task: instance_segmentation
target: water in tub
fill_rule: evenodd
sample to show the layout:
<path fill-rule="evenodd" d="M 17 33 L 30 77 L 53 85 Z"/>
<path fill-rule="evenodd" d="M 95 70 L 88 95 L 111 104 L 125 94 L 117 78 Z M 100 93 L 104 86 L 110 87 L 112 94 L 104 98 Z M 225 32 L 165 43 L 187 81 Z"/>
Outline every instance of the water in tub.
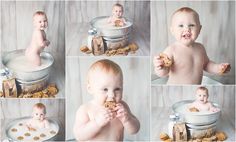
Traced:
<path fill-rule="evenodd" d="M 36 131 L 29 131 L 27 127 L 26 126 L 27 121 L 29 121 L 29 119 L 25 119 L 17 121 L 8 129 L 8 131 L 7 132 L 9 137 L 14 140 L 21 141 L 44 141 L 49 139 L 53 137 L 58 133 L 59 129 L 56 124 L 52 123 L 50 123 L 50 128 L 46 129 L 47 128 L 36 129 Z"/>
<path fill-rule="evenodd" d="M 176 108 L 176 111 L 181 113 L 184 114 L 197 114 L 202 115 L 214 113 L 216 112 L 207 111 L 193 112 L 192 113 L 189 109 L 191 105 L 191 103 L 189 103 L 181 105 Z"/>
<path fill-rule="evenodd" d="M 49 63 L 48 61 L 45 57 L 44 59 L 41 55 L 41 65 L 39 66 L 33 66 L 24 55 L 18 55 L 20 56 L 15 56 L 17 57 L 13 58 L 7 62 L 6 66 L 9 68 L 13 69 L 14 70 L 20 71 L 29 72 L 40 70 L 45 68 L 50 65 L 50 61 Z"/>
<path fill-rule="evenodd" d="M 97 20 L 94 24 L 95 27 L 103 29 L 120 29 L 121 27 L 117 27 L 109 23 L 108 24 L 108 19 L 110 18 L 104 18 Z M 131 26 L 131 22 L 127 21 L 126 20 L 125 26 L 122 27 L 128 27 Z"/>

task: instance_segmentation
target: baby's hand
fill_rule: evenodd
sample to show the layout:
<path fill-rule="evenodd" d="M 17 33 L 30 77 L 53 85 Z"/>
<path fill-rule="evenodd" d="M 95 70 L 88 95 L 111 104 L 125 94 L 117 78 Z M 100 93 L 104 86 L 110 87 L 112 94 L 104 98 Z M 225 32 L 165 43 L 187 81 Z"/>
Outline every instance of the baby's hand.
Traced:
<path fill-rule="evenodd" d="M 98 125 L 102 127 L 104 126 L 114 118 L 114 116 L 112 110 L 111 110 L 107 108 L 105 108 L 103 107 L 102 109 L 98 110 L 97 115 L 95 118 L 95 120 L 97 124 Z"/>
<path fill-rule="evenodd" d="M 46 40 L 45 42 L 47 47 L 48 45 L 49 47 L 50 42 L 51 41 Z"/>
<path fill-rule="evenodd" d="M 231 67 L 229 63 L 221 63 L 219 66 L 219 74 L 229 73 L 228 72 L 230 71 Z"/>
<path fill-rule="evenodd" d="M 212 107 L 210 111 L 213 112 L 217 112 L 221 110 L 218 108 Z"/>
<path fill-rule="evenodd" d="M 124 106 L 123 104 L 119 103 L 117 104 L 116 105 L 116 109 L 115 107 L 116 113 L 116 117 L 123 123 L 127 122 L 129 120 L 130 116 L 130 115 L 127 110 Z"/>
<path fill-rule="evenodd" d="M 164 62 L 159 55 L 158 55 L 154 57 L 153 61 L 154 67 L 158 70 L 162 69 L 164 66 Z"/>

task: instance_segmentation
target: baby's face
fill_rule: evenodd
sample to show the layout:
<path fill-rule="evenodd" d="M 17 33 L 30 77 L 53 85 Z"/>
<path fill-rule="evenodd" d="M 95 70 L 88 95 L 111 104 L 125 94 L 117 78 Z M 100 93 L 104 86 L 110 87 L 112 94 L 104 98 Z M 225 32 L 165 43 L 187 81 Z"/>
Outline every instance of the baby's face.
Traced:
<path fill-rule="evenodd" d="M 42 109 L 35 107 L 33 110 L 33 119 L 40 120 L 40 121 L 44 120 L 45 116 L 44 109 Z"/>
<path fill-rule="evenodd" d="M 206 91 L 204 90 L 197 90 L 196 99 L 198 102 L 203 104 L 207 103 L 208 97 L 208 95 Z"/>
<path fill-rule="evenodd" d="M 34 18 L 34 22 L 33 20 L 34 24 L 34 27 L 39 30 L 45 30 L 47 28 L 48 24 L 48 23 L 47 19 L 45 15 L 35 15 Z"/>
<path fill-rule="evenodd" d="M 200 23 L 195 15 L 191 12 L 178 12 L 174 14 L 172 18 L 171 29 L 170 27 L 172 35 L 174 36 L 177 41 L 185 45 L 189 45 L 193 43 L 197 38 L 200 32 L 201 28 L 201 27 Z"/>
<path fill-rule="evenodd" d="M 114 6 L 112 12 L 114 17 L 115 16 L 117 18 L 121 18 L 123 14 L 123 12 L 122 8 L 118 6 Z"/>
<path fill-rule="evenodd" d="M 112 99 L 117 102 L 120 102 L 122 98 L 123 87 L 123 83 L 122 78 L 120 74 L 109 73 L 102 71 L 96 71 L 92 74 L 90 75 L 89 80 L 88 86 L 88 90 L 94 97 L 94 99 L 98 104 L 103 105 L 108 98 L 111 99 Z"/>

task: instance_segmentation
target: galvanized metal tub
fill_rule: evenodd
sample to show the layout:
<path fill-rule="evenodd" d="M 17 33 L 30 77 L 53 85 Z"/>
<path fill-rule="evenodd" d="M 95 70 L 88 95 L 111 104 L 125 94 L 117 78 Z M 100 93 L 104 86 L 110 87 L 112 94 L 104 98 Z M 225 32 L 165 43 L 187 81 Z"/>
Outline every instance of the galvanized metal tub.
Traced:
<path fill-rule="evenodd" d="M 90 24 L 92 28 L 95 28 L 101 35 L 102 36 L 106 38 L 106 37 L 109 38 L 120 38 L 127 35 L 131 32 L 133 23 L 132 22 L 130 19 L 125 18 L 127 22 L 127 24 L 125 26 L 121 27 L 114 27 L 116 26 L 110 27 L 104 26 L 104 23 L 100 22 L 102 21 L 106 21 L 104 20 L 109 18 L 109 16 L 99 16 L 101 17 L 97 17 L 91 20 Z"/>
<path fill-rule="evenodd" d="M 2 60 L 3 65 L 9 69 L 15 76 L 17 79 L 25 81 L 35 81 L 41 79 L 49 74 L 51 68 L 54 62 L 54 58 L 53 57 L 50 53 L 46 52 L 43 52 L 40 54 L 41 58 L 47 59 L 46 60 L 50 63 L 47 66 L 39 70 L 29 71 L 16 70 L 12 68 L 7 66 L 7 63 L 12 59 L 18 56 L 20 56 L 24 55 L 25 51 L 24 49 L 19 49 L 21 50 L 16 50 L 8 52 L 3 55 Z"/>
<path fill-rule="evenodd" d="M 23 125 L 20 127 L 27 127 L 23 124 L 26 124 L 23 122 L 25 122 L 31 118 L 32 117 L 21 117 L 23 118 L 19 118 L 15 119 L 9 123 L 7 125 L 5 130 L 6 134 L 6 135 L 10 141 L 19 141 L 21 140 L 17 140 L 17 138 L 12 135 L 11 132 L 10 132 L 13 127 L 17 125 L 16 124 L 22 123 Z M 56 123 L 58 122 L 52 119 L 48 119 L 48 120 L 51 126 L 52 125 L 58 130 L 54 131 L 56 132 L 55 135 L 54 135 L 51 137 L 47 139 L 40 137 L 40 139 L 36 141 L 50 141 L 57 140 L 57 138 L 59 131 L 60 128 L 58 123 Z M 36 136 L 33 134 L 30 135 L 32 136 L 28 137 L 27 137 L 22 134 L 18 134 L 21 135 L 23 135 L 23 137 L 24 137 L 26 138 L 20 141 L 30 141 L 25 139 L 28 138 L 26 139 L 31 139 L 31 137 Z M 19 130 L 16 132 L 20 132 Z M 30 132 L 32 133 L 34 132 Z M 32 141 L 34 140 L 30 140 Z"/>
<path fill-rule="evenodd" d="M 222 111 L 212 112 L 203 113 L 197 112 L 182 112 L 178 110 L 178 106 L 179 108 L 180 106 L 192 103 L 195 100 L 184 100 L 179 102 L 178 102 L 172 105 L 172 108 L 174 112 L 179 113 L 186 123 L 192 124 L 195 125 L 205 125 L 210 124 L 217 121 L 220 115 L 220 112 Z M 219 105 L 215 103 L 211 103 L 216 107 L 219 108 Z"/>

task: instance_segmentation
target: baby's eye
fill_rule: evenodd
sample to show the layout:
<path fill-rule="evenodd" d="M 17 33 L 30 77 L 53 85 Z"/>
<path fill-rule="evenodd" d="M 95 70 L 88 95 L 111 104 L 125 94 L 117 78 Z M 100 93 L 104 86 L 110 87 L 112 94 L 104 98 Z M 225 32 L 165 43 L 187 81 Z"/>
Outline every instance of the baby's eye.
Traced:
<path fill-rule="evenodd" d="M 115 91 L 120 91 L 122 89 L 120 88 L 116 88 Z"/>
<path fill-rule="evenodd" d="M 104 88 L 103 91 L 107 92 L 109 90 L 106 88 Z"/>
<path fill-rule="evenodd" d="M 194 27 L 195 25 L 194 24 L 190 24 L 189 27 Z"/>
<path fill-rule="evenodd" d="M 177 26 L 179 27 L 183 27 L 182 23 L 181 25 Z"/>

